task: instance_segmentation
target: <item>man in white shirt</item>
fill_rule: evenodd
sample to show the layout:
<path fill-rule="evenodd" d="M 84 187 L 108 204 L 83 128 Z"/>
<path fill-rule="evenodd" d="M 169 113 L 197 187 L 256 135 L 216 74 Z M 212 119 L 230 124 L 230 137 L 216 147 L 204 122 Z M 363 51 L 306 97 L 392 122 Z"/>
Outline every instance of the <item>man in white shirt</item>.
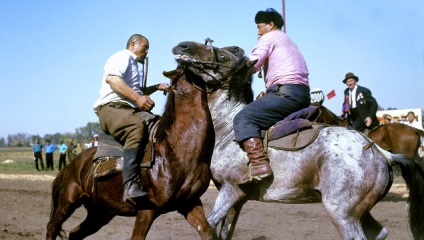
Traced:
<path fill-rule="evenodd" d="M 415 113 L 413 111 L 409 111 L 407 115 L 407 121 L 405 123 L 406 125 L 417 128 L 418 129 L 423 130 L 422 124 L 418 122 L 416 118 L 415 117 Z"/>
<path fill-rule="evenodd" d="M 422 124 L 418 122 L 416 118 L 415 119 L 415 114 L 413 111 L 409 111 L 407 115 L 407 120 L 404 124 L 418 129 L 423 130 Z M 424 136 L 421 136 L 420 138 L 421 142 L 421 146 L 419 150 L 418 151 L 419 155 L 421 158 L 424 157 Z"/>
<path fill-rule="evenodd" d="M 140 179 L 140 170 L 139 161 L 142 157 L 142 151 L 139 151 L 147 137 L 145 125 L 155 117 L 150 111 L 154 106 L 154 102 L 150 99 L 149 94 L 157 90 L 167 90 L 168 86 L 166 83 L 158 84 L 148 88 L 141 89 L 141 85 L 144 73 L 138 69 L 138 63 L 144 63 L 149 47 L 149 42 L 146 37 L 139 34 L 133 34 L 127 42 L 126 49 L 120 51 L 111 56 L 106 62 L 100 92 L 100 98 L 94 103 L 93 107 L 99 118 L 99 122 L 101 127 L 104 132 L 111 135 L 119 142 L 123 145 L 124 153 L 124 165 L 123 170 L 124 192 L 123 197 L 124 201 L 145 196 L 147 193 L 143 191 Z"/>

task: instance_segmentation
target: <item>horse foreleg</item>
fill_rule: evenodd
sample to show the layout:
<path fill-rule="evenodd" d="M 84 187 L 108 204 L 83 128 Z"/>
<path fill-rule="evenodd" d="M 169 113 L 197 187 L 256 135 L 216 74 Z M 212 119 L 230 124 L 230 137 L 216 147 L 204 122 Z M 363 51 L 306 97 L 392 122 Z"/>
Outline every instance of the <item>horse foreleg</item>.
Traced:
<path fill-rule="evenodd" d="M 158 216 L 156 211 L 152 209 L 147 209 L 143 210 L 138 210 L 137 215 L 133 230 L 132 236 L 131 240 L 142 240 L 146 239 L 148 233 L 154 221 L 157 217 Z"/>
<path fill-rule="evenodd" d="M 191 208 L 184 209 L 179 211 L 182 215 L 183 214 L 187 221 L 196 229 L 203 240 L 210 240 L 214 239 L 214 232 L 208 222 L 207 222 L 202 203 L 201 203 L 200 199 L 198 199 Z"/>
<path fill-rule="evenodd" d="M 222 224 L 220 234 L 220 239 L 232 239 L 233 234 L 242 208 L 246 202 L 248 200 L 244 200 L 239 202 L 232 208 L 230 210 L 223 220 L 222 219 Z"/>
<path fill-rule="evenodd" d="M 88 236 L 93 234 L 99 230 L 102 227 L 111 221 L 115 216 L 114 214 L 110 214 L 110 213 L 104 210 L 96 208 L 93 206 L 89 207 L 86 207 L 87 211 L 87 216 L 85 220 L 78 226 L 71 230 L 70 234 L 69 235 L 69 240 L 78 239 L 83 239 Z"/>

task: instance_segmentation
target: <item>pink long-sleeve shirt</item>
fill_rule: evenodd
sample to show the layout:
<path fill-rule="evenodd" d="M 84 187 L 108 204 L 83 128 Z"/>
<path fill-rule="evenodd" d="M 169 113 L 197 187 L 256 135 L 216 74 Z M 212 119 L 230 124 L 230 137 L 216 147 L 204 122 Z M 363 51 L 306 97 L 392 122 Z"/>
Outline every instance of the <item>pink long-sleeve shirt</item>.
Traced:
<path fill-rule="evenodd" d="M 262 35 L 259 39 L 257 44 L 249 56 L 249 60 L 258 60 L 254 67 L 255 72 L 260 70 L 261 67 L 264 66 L 265 78 L 265 86 L 267 88 L 275 84 L 300 84 L 309 87 L 308 70 L 304 58 L 296 44 L 281 30 L 275 30 Z"/>

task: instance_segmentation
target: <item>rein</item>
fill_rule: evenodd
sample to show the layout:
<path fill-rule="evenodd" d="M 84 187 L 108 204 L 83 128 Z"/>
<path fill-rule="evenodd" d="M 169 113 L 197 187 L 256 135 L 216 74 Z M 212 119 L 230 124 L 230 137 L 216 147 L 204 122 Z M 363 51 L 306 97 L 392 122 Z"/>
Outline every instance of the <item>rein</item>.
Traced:
<path fill-rule="evenodd" d="M 182 70 L 177 76 L 171 83 L 171 87 L 170 85 L 168 89 L 171 89 L 172 85 L 174 85 L 173 83 L 174 81 L 178 81 L 185 72 L 187 68 L 183 66 L 183 69 Z M 191 85 L 192 85 L 197 89 L 202 92 L 207 93 L 208 93 L 208 92 L 207 88 L 206 90 L 196 84 L 195 81 L 189 81 Z M 176 92 L 178 91 L 174 90 L 172 91 Z"/>

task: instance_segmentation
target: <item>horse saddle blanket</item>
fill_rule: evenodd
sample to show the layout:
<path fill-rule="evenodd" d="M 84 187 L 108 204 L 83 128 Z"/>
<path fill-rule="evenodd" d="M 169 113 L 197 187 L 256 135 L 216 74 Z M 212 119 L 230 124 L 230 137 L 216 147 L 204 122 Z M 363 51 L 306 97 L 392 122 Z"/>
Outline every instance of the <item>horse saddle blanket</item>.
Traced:
<path fill-rule="evenodd" d="M 123 170 L 124 153 L 123 146 L 118 142 L 110 135 L 104 135 L 99 143 L 97 150 L 94 156 L 94 176 L 95 178 L 107 176 L 108 175 L 122 172 Z M 140 166 L 143 168 L 150 168 L 154 163 L 154 145 L 156 141 L 156 134 L 158 125 L 160 120 L 158 119 L 148 125 L 149 139 L 145 149 L 139 152 L 144 152 Z"/>
<path fill-rule="evenodd" d="M 272 126 L 267 130 L 261 132 L 263 139 L 267 141 L 278 139 L 293 133 L 304 129 L 311 128 L 312 123 L 315 119 L 319 114 L 319 110 L 317 106 L 310 106 L 300 110 L 291 114 L 282 120 L 278 122 Z"/>
<path fill-rule="evenodd" d="M 313 123 L 309 127 L 300 129 L 286 136 L 271 140 L 264 139 L 264 144 L 266 148 L 269 147 L 276 149 L 290 151 L 295 151 L 303 149 L 309 145 L 315 140 L 319 133 L 321 129 L 328 125 L 322 124 L 317 124 Z"/>

